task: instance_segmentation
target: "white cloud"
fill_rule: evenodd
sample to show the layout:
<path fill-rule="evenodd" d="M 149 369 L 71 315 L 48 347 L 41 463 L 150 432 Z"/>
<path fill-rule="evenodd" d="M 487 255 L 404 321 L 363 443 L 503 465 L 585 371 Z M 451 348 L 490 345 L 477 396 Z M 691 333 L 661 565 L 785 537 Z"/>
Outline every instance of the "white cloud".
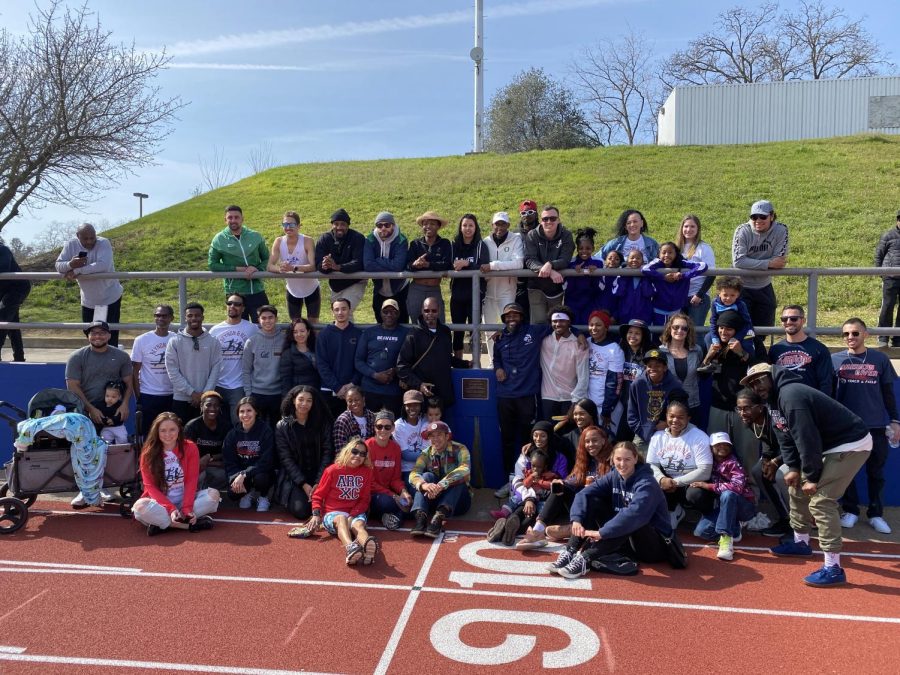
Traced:
<path fill-rule="evenodd" d="M 166 52 L 173 57 L 194 56 L 243 50 L 252 50 L 277 47 L 286 45 L 333 40 L 346 40 L 353 37 L 427 28 L 469 22 L 473 21 L 473 12 L 460 10 L 429 15 L 416 15 L 360 22 L 349 22 L 335 25 L 331 24 L 300 28 L 222 35 L 214 38 L 179 42 L 166 47 Z M 533 0 L 526 2 L 489 7 L 485 14 L 488 20 L 502 18 L 539 15 L 619 2 L 623 0 Z"/>

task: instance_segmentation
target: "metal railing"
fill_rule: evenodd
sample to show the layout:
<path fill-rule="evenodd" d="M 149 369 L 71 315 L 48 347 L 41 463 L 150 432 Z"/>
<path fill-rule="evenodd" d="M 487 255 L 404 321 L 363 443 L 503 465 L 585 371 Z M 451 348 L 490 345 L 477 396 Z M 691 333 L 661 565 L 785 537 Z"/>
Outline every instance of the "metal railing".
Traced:
<path fill-rule="evenodd" d="M 839 335 L 841 328 L 832 326 L 820 327 L 817 320 L 820 277 L 865 276 L 882 277 L 885 273 L 884 268 L 870 267 L 850 268 L 792 268 L 776 270 L 748 270 L 732 268 L 707 269 L 706 276 L 720 276 L 731 275 L 745 277 L 763 276 L 782 277 L 803 277 L 807 278 L 806 331 L 812 335 Z M 472 317 L 481 316 L 480 280 L 502 277 L 518 277 L 535 278 L 538 274 L 526 269 L 489 272 L 483 275 L 480 271 L 410 272 L 361 272 L 338 275 L 342 279 L 372 280 L 377 279 L 470 278 L 472 285 Z M 114 272 L 90 275 L 92 279 L 147 280 L 173 279 L 178 281 L 178 316 L 183 318 L 184 308 L 188 302 L 187 280 L 213 281 L 226 278 L 247 279 L 246 274 L 239 272 L 179 271 L 144 271 L 140 272 Z M 86 324 L 57 322 L 0 322 L 0 329 L 45 329 L 82 330 Z M 596 268 L 588 274 L 570 269 L 559 271 L 564 277 L 641 276 L 641 270 Z M 64 281 L 58 272 L 20 272 L 0 274 L 0 280 Z M 476 322 L 464 324 L 447 323 L 452 330 L 467 330 L 472 332 L 471 345 L 479 345 L 481 331 L 502 329 L 503 325 Z M 258 272 L 252 279 L 289 279 L 298 277 L 288 273 Z M 115 329 L 154 329 L 154 323 L 119 323 L 110 325 Z M 898 329 L 870 327 L 868 333 L 878 336 L 890 336 L 898 333 Z M 783 331 L 777 327 L 759 327 L 754 329 L 760 335 L 781 335 Z M 326 281 L 336 276 L 317 272 L 304 274 L 302 278 L 313 278 Z"/>

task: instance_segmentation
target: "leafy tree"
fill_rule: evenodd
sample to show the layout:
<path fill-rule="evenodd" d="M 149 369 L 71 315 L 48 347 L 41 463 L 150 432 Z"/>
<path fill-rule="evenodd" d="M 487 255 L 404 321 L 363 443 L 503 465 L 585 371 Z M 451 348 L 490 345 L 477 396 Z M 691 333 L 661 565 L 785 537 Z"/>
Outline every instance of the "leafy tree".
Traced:
<path fill-rule="evenodd" d="M 158 144 L 167 136 L 181 102 L 178 98 L 164 99 L 152 82 L 169 61 L 165 54 L 140 53 L 131 45 L 116 44 L 86 7 L 61 9 L 59 0 L 31 15 L 27 35 L 17 36 L 4 29 L 0 30 L 0 229 L 18 215 L 22 206 L 37 207 L 49 203 L 80 207 L 100 190 L 116 182 L 135 168 L 152 164 Z"/>
<path fill-rule="evenodd" d="M 488 150 L 501 153 L 521 152 L 530 150 L 561 149 L 580 147 L 593 147 L 601 144 L 599 139 L 589 126 L 584 113 L 577 104 L 573 92 L 540 69 L 533 68 L 522 72 L 493 96 L 487 115 L 486 146 Z"/>

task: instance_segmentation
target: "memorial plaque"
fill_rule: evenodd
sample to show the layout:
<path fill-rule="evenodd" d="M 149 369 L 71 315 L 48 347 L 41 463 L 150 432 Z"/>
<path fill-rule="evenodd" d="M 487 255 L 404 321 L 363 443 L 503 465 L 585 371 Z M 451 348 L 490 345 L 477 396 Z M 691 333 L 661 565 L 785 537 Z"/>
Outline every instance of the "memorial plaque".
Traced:
<path fill-rule="evenodd" d="M 489 400 L 489 382 L 488 378 L 461 378 L 462 399 L 467 400 Z"/>

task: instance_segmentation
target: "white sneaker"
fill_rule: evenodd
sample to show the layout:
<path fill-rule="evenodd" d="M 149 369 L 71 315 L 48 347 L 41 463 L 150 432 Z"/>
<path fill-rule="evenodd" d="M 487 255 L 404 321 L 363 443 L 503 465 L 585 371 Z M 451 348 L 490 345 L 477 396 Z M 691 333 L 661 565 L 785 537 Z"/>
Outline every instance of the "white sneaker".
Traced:
<path fill-rule="evenodd" d="M 878 532 L 884 534 L 890 534 L 892 531 L 891 527 L 888 524 L 883 517 L 878 516 L 869 518 L 869 524 Z"/>
<path fill-rule="evenodd" d="M 752 519 L 743 524 L 750 531 L 755 531 L 757 532 L 762 531 L 768 528 L 773 524 L 769 517 L 765 513 L 759 512 Z"/>
<path fill-rule="evenodd" d="M 267 497 L 261 496 L 258 498 L 256 512 L 267 512 L 270 507 L 270 501 Z"/>
<path fill-rule="evenodd" d="M 86 505 L 86 501 L 84 496 L 80 491 L 71 501 L 70 503 L 72 507 L 81 507 Z"/>
<path fill-rule="evenodd" d="M 685 516 L 685 512 L 682 506 L 680 504 L 676 506 L 675 510 L 670 512 L 671 525 L 673 529 L 677 529 L 678 525 Z"/>
<path fill-rule="evenodd" d="M 104 502 L 108 502 L 113 500 L 114 499 L 112 495 L 111 494 L 101 490 L 100 492 L 101 500 Z"/>
<path fill-rule="evenodd" d="M 733 539 L 729 536 L 724 534 L 719 537 L 718 546 L 717 558 L 721 560 L 732 561 L 734 556 Z"/>
<path fill-rule="evenodd" d="M 508 483 L 502 487 L 494 492 L 494 496 L 498 499 L 507 499 L 510 494 L 510 488 Z"/>
<path fill-rule="evenodd" d="M 854 527 L 858 520 L 858 516 L 854 514 L 845 512 L 842 515 L 840 519 L 841 526 L 844 528 L 850 528 Z"/>
<path fill-rule="evenodd" d="M 247 509 L 251 508 L 253 499 L 252 494 L 247 493 L 239 500 L 239 508 L 243 509 Z"/>

